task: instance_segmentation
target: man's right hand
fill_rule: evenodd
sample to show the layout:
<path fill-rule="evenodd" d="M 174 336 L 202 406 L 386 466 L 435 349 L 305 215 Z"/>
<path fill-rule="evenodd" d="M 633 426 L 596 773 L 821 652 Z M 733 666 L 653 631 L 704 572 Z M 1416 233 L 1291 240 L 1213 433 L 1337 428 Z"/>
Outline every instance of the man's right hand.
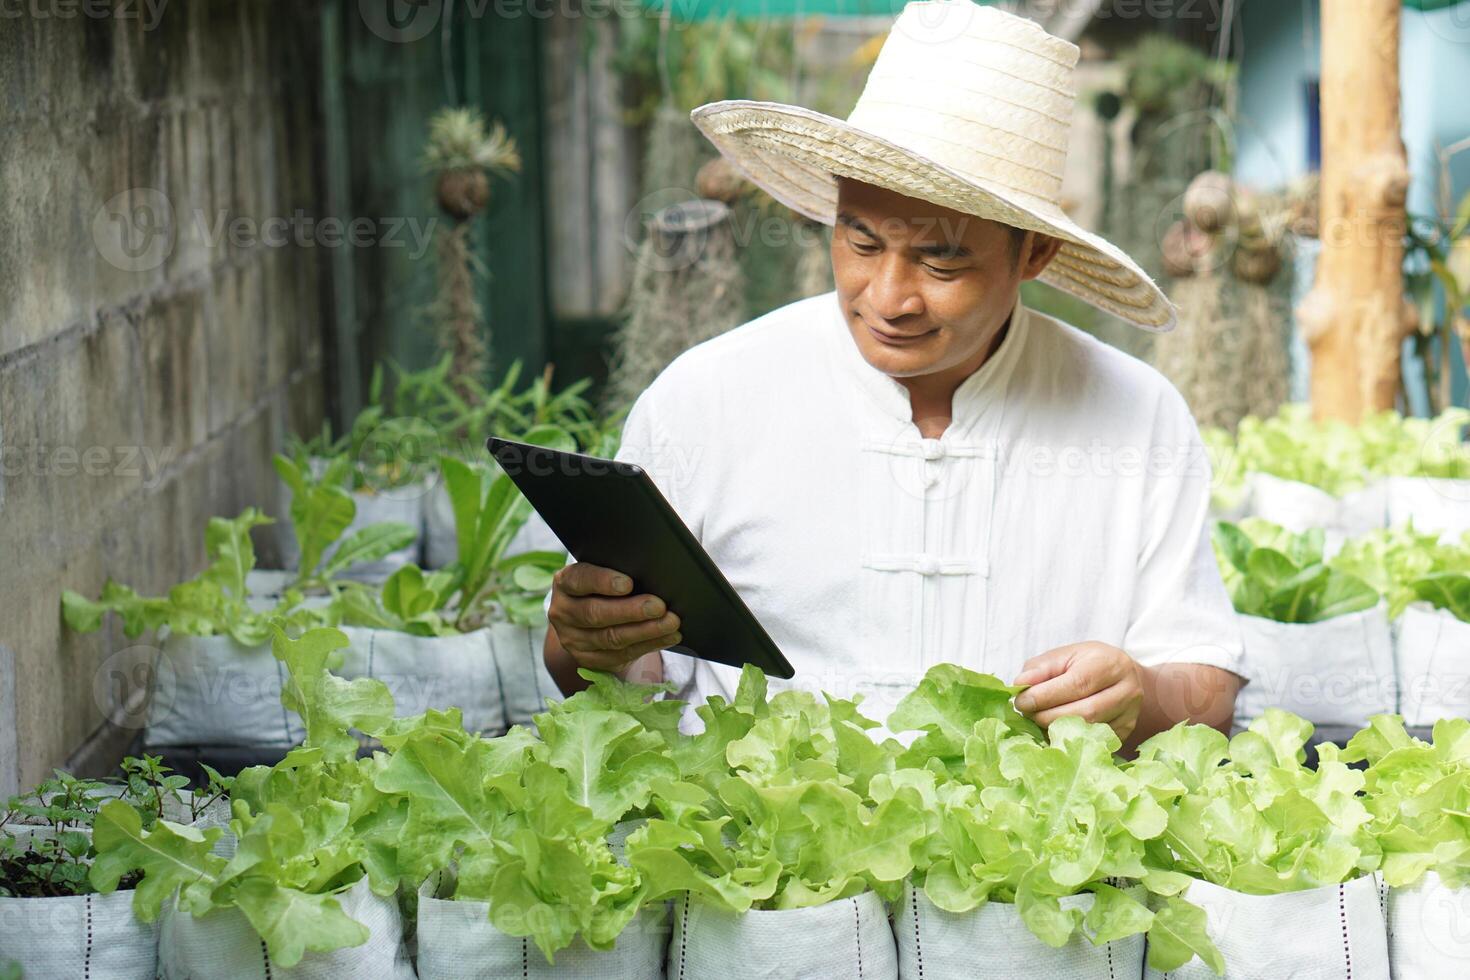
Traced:
<path fill-rule="evenodd" d="M 678 616 L 668 610 L 662 598 L 647 594 L 630 595 L 632 580 L 626 573 L 579 561 L 559 569 L 553 577 L 548 619 L 562 647 L 583 668 L 615 672 L 648 653 L 681 643 Z"/>

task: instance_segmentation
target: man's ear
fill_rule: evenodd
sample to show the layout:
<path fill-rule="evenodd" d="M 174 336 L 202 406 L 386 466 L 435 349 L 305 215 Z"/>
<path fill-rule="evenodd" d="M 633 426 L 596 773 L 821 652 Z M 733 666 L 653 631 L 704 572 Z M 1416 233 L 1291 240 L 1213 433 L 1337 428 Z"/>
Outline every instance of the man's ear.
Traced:
<path fill-rule="evenodd" d="M 1022 244 L 1020 268 L 1020 276 L 1023 281 L 1032 280 L 1042 274 L 1058 253 L 1062 244 L 1060 239 L 1028 230 Z"/>

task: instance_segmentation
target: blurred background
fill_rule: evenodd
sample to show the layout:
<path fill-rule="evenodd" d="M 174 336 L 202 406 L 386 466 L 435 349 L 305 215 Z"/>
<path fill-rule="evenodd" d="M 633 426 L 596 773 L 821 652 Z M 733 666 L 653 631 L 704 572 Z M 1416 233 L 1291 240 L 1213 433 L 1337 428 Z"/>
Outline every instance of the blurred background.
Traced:
<path fill-rule="evenodd" d="M 411 484 L 437 452 L 474 456 L 485 435 L 558 426 L 584 448 L 615 448 L 619 414 L 681 349 L 795 299 L 832 289 L 827 230 L 755 191 L 720 161 L 687 119 L 695 105 L 724 98 L 771 99 L 847 116 L 900 4 L 899 0 L 74 0 L 18 0 L 0 6 L 0 690 L 0 794 L 37 781 L 52 765 L 97 772 L 138 742 L 152 668 L 117 622 L 90 636 L 65 628 L 56 607 L 64 588 L 97 595 L 112 577 L 152 596 L 206 567 L 206 521 L 254 506 L 283 519 L 292 502 L 271 455 L 353 460 L 350 491 L 368 496 Z M 1470 4 L 1444 0 L 1373 3 L 1378 43 L 1336 55 L 1354 84 L 1324 98 L 1334 36 L 1365 28 L 1324 24 L 1320 0 L 1036 0 L 1004 4 L 1081 46 L 1064 206 L 1082 223 L 1122 245 L 1161 282 L 1183 312 L 1177 332 L 1156 338 L 1035 283 L 1026 301 L 1157 365 L 1184 393 L 1201 423 L 1232 439 L 1242 419 L 1313 399 L 1310 295 L 1323 247 L 1322 167 L 1338 116 L 1379 119 L 1408 176 L 1379 217 L 1378 260 L 1397 284 L 1375 283 L 1388 319 L 1371 359 L 1384 381 L 1357 402 L 1317 392 L 1318 417 L 1361 417 L 1377 409 L 1433 418 L 1467 402 L 1465 304 L 1470 286 Z M 293 539 L 256 531 L 260 565 L 291 568 Z M 408 474 L 385 475 L 384 460 L 409 458 Z"/>

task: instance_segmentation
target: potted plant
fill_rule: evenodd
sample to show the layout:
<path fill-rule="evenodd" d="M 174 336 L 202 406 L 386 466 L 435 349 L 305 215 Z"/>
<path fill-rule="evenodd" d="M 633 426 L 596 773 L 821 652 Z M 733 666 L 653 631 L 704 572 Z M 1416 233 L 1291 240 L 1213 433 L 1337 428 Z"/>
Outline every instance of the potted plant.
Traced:
<path fill-rule="evenodd" d="M 413 535 L 388 552 L 375 548 L 372 554 L 360 553 L 337 565 L 337 575 L 377 583 L 398 567 L 420 559 L 418 538 L 424 522 L 424 501 L 440 436 L 426 420 L 409 417 L 387 417 L 381 401 L 381 373 L 375 373 L 370 403 L 341 438 L 333 440 L 329 425 L 313 441 L 295 441 L 288 456 L 276 455 L 274 465 L 291 497 L 292 535 L 282 535 L 279 541 L 284 568 L 307 578 L 315 572 L 314 561 L 331 561 L 337 548 L 357 542 L 362 531 L 375 526 L 409 527 Z M 301 538 L 303 528 L 314 534 L 310 541 Z"/>
<path fill-rule="evenodd" d="M 1365 581 L 1385 596 L 1389 618 L 1394 620 L 1394 661 L 1398 679 L 1399 709 L 1409 726 L 1428 727 L 1441 718 L 1470 715 L 1470 610 L 1470 531 L 1463 545 L 1444 542 L 1434 533 L 1419 533 L 1411 523 L 1406 527 L 1382 530 L 1348 542 L 1328 564 Z"/>
<path fill-rule="evenodd" d="M 91 977 L 153 979 L 157 965 L 155 927 L 136 918 L 131 908 L 136 877 L 119 881 L 120 891 L 100 895 L 88 876 L 98 854 L 93 828 L 103 804 L 125 809 L 142 825 L 153 826 L 166 817 L 185 824 L 203 824 L 227 791 L 230 782 L 211 772 L 210 786 L 198 795 L 182 789 L 188 780 L 173 774 L 156 757 L 124 758 L 119 779 L 107 781 L 82 779 L 59 771 L 28 793 L 10 798 L 0 809 L 0 922 L 0 960 L 29 976 L 45 977 L 81 974 Z"/>
<path fill-rule="evenodd" d="M 855 702 L 790 690 L 767 699 L 765 680 L 757 669 L 746 667 L 733 702 L 713 697 L 698 710 L 706 725 L 702 734 L 679 740 L 672 752 L 682 779 L 653 793 L 651 805 L 658 813 L 627 839 L 628 862 L 642 874 L 651 899 L 674 899 L 667 973 L 690 980 L 727 975 L 733 962 L 755 976 L 894 977 L 897 973 L 896 951 L 884 900 L 896 898 L 913 867 L 912 848 L 926 834 L 921 798 L 907 785 L 879 800 L 873 788 L 893 769 L 899 745 L 891 739 L 879 746 L 866 732 L 877 724 L 859 714 Z"/>
<path fill-rule="evenodd" d="M 1342 758 L 1349 763 L 1368 763 L 1364 776 L 1370 833 L 1382 851 L 1382 879 L 1388 890 L 1386 907 L 1391 975 L 1406 980 L 1456 975 L 1470 956 L 1470 940 L 1465 936 L 1463 911 L 1470 900 L 1470 830 L 1461 815 L 1470 807 L 1470 722 L 1462 717 L 1441 719 L 1434 724 L 1431 743 L 1410 736 L 1397 716 L 1379 716 L 1350 740 Z"/>
<path fill-rule="evenodd" d="M 900 785 L 918 792 L 931 829 L 918 848 L 914 873 L 894 911 L 900 977 L 957 976 L 1005 978 L 1028 974 L 1107 978 L 1142 974 L 1146 934 L 1155 967 L 1172 971 L 1197 956 L 1218 966 L 1220 959 L 1204 931 L 1201 911 L 1178 898 L 1174 863 L 1160 846 L 1167 819 L 1146 776 L 1118 765 L 1113 756 L 1121 744 L 1111 728 L 1072 717 L 1057 719 L 1044 734 L 1015 710 L 1011 700 L 1019 689 L 947 664 L 934 669 L 893 711 L 888 727 L 925 733 L 898 762 L 915 767 L 875 781 L 874 797 L 886 798 Z"/>
<path fill-rule="evenodd" d="M 214 852 L 221 828 L 199 830 L 162 819 L 146 824 L 133 809 L 115 801 L 102 805 L 97 816 L 97 856 L 87 878 L 100 893 L 111 894 L 125 881 L 139 879 L 130 904 L 140 923 L 160 922 L 159 974 L 166 978 L 231 978 L 262 970 L 267 974 L 297 968 L 315 975 L 410 978 L 414 975 L 402 943 L 402 925 L 395 897 L 398 882 L 370 856 L 375 820 L 382 820 L 370 789 L 371 760 L 359 760 L 353 731 L 380 734 L 393 718 L 393 702 L 382 684 L 370 679 L 344 680 L 328 670 L 347 640 L 338 630 L 312 629 L 293 641 L 277 626 L 272 629 L 271 651 L 290 675 L 280 703 L 301 717 L 305 742 L 275 766 L 247 769 L 234 781 L 232 830 L 239 842 L 232 858 Z"/>
<path fill-rule="evenodd" d="M 1239 618 L 1250 680 L 1237 699 L 1237 716 L 1248 721 L 1274 705 L 1295 712 L 1318 724 L 1360 727 L 1373 714 L 1395 709 L 1396 687 L 1388 614 L 1375 588 L 1323 559 L 1325 532 L 1316 528 L 1297 535 L 1259 518 L 1249 518 L 1239 524 L 1219 523 L 1213 531 L 1213 544 L 1225 583 Z"/>
<path fill-rule="evenodd" d="M 400 569 L 379 589 L 357 586 L 344 587 L 339 598 L 340 618 L 352 642 L 352 657 L 343 669 L 347 676 L 377 676 L 389 681 L 404 712 L 411 715 L 432 707 L 457 706 L 470 729 L 497 733 L 512 725 L 528 723 L 557 690 L 540 657 L 546 626 L 541 601 L 550 587 L 552 575 L 566 560 L 561 551 L 506 552 L 531 509 L 509 479 L 448 456 L 440 459 L 441 476 L 454 510 L 457 559 L 446 568 L 426 573 L 412 565 Z"/>
<path fill-rule="evenodd" d="M 384 512 L 382 507 L 370 507 L 360 512 L 357 497 L 345 488 L 350 481 L 351 460 L 343 454 L 329 459 L 295 459 L 278 453 L 272 460 L 276 470 L 292 494 L 288 512 L 291 546 L 288 550 L 290 570 L 251 570 L 246 582 L 257 608 L 269 608 L 294 589 L 306 596 L 325 594 L 337 580 L 380 581 L 398 567 L 413 560 L 419 536 L 418 514 L 411 512 L 398 515 L 416 523 L 386 520 L 378 524 L 364 519 L 367 512 Z"/>
<path fill-rule="evenodd" d="M 294 747 L 303 736 L 299 725 L 280 709 L 279 698 L 284 675 L 269 649 L 271 620 L 279 616 L 293 631 L 329 621 L 332 610 L 302 606 L 300 592 L 293 590 L 268 609 L 261 609 L 249 590 L 248 579 L 256 561 L 250 530 L 273 522 L 254 508 L 248 508 L 236 518 L 211 517 L 206 532 L 206 550 L 210 563 L 199 576 L 174 586 L 165 596 L 145 597 L 109 578 L 96 602 L 69 590 L 62 594 L 62 616 L 69 627 L 82 633 L 99 630 L 107 613 L 118 617 L 129 640 L 154 630 L 162 645 L 153 661 L 144 741 L 150 748 L 231 747 L 272 750 Z"/>
<path fill-rule="evenodd" d="M 1179 896 L 1204 910 L 1209 938 L 1222 955 L 1228 976 L 1325 978 L 1345 975 L 1381 977 L 1390 976 L 1387 941 L 1378 874 L 1379 850 L 1369 830 L 1370 815 L 1362 797 L 1364 774 L 1349 767 L 1334 744 L 1319 745 L 1316 769 L 1306 768 L 1304 748 L 1313 730 L 1309 722 L 1273 707 L 1232 739 L 1204 726 L 1178 726 L 1142 744 L 1135 767 L 1153 783 L 1168 819 L 1162 838 L 1174 858 L 1176 872 L 1188 877 Z M 1218 965 L 1192 961 L 1168 972 L 1170 980 L 1202 980 L 1219 972 Z M 1164 972 L 1150 967 L 1145 976 L 1160 979 Z"/>

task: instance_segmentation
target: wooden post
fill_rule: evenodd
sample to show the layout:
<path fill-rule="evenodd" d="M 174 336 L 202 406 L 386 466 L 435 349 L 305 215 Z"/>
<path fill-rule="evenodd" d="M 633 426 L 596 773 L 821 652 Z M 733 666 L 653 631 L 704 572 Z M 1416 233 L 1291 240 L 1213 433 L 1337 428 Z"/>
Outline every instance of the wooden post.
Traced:
<path fill-rule="evenodd" d="M 1399 70 L 1400 0 L 1324 0 L 1321 6 L 1322 28 L 1321 122 L 1322 144 L 1320 256 L 1314 286 L 1295 312 L 1312 358 L 1311 397 L 1315 417 L 1357 422 L 1370 412 L 1394 407 L 1400 376 L 1400 345 L 1412 326 L 1413 313 L 1403 298 L 1402 269 L 1408 170 L 1401 136 Z"/>

